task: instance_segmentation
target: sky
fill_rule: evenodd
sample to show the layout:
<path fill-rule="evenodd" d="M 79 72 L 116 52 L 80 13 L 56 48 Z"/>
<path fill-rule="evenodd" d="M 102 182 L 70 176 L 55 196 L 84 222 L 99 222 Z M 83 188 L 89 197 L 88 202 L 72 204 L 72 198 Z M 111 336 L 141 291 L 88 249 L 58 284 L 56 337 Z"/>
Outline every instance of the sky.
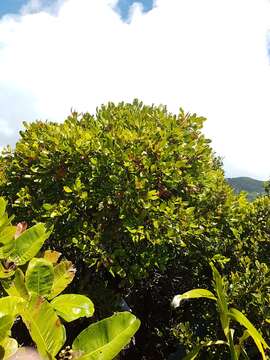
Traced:
<path fill-rule="evenodd" d="M 18 140 L 23 121 L 46 120 L 63 121 L 72 109 L 94 113 L 97 106 L 110 101 L 131 101 L 138 98 L 148 104 L 163 104 L 176 114 L 181 106 L 186 112 L 196 113 L 207 118 L 203 132 L 211 139 L 214 150 L 223 159 L 226 176 L 249 176 L 264 180 L 270 178 L 269 149 L 268 140 L 270 132 L 270 0 L 142 0 L 136 3 L 132 0 L 0 0 L 0 146 L 13 145 Z"/>

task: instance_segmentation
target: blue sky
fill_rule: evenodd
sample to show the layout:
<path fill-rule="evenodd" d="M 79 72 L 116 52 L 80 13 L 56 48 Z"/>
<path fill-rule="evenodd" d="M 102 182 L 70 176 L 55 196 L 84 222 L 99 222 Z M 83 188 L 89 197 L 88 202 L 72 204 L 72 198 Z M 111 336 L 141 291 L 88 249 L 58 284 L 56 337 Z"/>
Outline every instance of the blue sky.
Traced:
<path fill-rule="evenodd" d="M 118 5 L 118 7 L 123 18 L 127 18 L 129 9 L 131 5 L 136 1 L 134 0 L 119 0 Z M 144 11 L 148 11 L 148 10 L 152 9 L 153 5 L 153 0 L 138 0 L 135 2 L 141 3 L 143 6 Z"/>
<path fill-rule="evenodd" d="M 16 13 L 20 9 L 22 5 L 24 5 L 26 1 L 24 0 L 0 0 L 0 16 L 1 16 L 8 13 Z"/>
<path fill-rule="evenodd" d="M 142 4 L 144 12 L 150 10 L 153 6 L 153 0 L 120 0 L 118 1 L 117 10 L 120 12 L 123 19 L 127 19 L 130 6 L 134 3 L 136 2 Z M 18 13 L 22 6 L 26 4 L 28 0 L 0 0 L 0 17 L 6 14 L 13 13 Z M 43 0 L 43 3 L 51 3 L 55 0 Z"/>
<path fill-rule="evenodd" d="M 163 104 L 176 114 L 181 106 L 187 112 L 194 113 L 207 118 L 203 132 L 212 142 L 213 150 L 223 158 L 227 176 L 250 176 L 261 179 L 270 178 L 269 155 L 270 111 L 270 65 L 267 40 L 270 36 L 270 0 L 155 0 L 155 11 L 149 11 L 153 5 L 153 0 L 138 1 L 144 6 L 129 9 L 135 0 L 120 0 L 116 7 L 115 0 L 9 0 L 0 0 L 0 14 L 15 13 L 19 15 L 0 18 L 0 148 L 9 144 L 15 145 L 24 120 L 30 122 L 37 119 L 63 121 L 72 109 L 94 113 L 96 108 L 106 102 L 131 101 L 136 97 L 148 104 Z M 22 13 L 17 13 L 25 4 L 29 4 Z M 114 6 L 122 13 L 122 19 L 117 15 Z"/>

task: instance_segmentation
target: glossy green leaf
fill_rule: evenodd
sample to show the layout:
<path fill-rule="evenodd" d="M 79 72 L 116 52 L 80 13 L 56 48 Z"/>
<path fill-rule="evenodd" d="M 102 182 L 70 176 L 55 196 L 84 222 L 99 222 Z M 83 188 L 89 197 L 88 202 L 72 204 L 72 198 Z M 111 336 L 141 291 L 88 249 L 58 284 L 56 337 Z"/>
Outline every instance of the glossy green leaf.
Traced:
<path fill-rule="evenodd" d="M 49 232 L 46 232 L 45 224 L 39 223 L 28 229 L 21 234 L 14 242 L 14 248 L 9 258 L 18 265 L 23 265 L 35 256 L 41 248 L 44 242 L 49 236 Z"/>
<path fill-rule="evenodd" d="M 52 299 L 53 298 L 62 292 L 72 281 L 75 275 L 76 270 L 73 265 L 70 261 L 62 261 L 54 267 L 54 280 L 51 291 L 50 296 L 49 294 L 48 299 Z"/>
<path fill-rule="evenodd" d="M 94 306 L 91 300 L 87 297 L 83 295 L 71 294 L 63 294 L 65 295 L 60 295 L 53 299 L 51 303 L 52 307 L 56 310 L 57 314 L 66 321 L 70 322 L 75 320 L 81 317 L 91 317 L 94 312 Z"/>
<path fill-rule="evenodd" d="M 0 218 L 5 214 L 7 202 L 3 197 L 0 197 Z"/>
<path fill-rule="evenodd" d="M 226 337 L 229 341 L 232 341 L 229 328 L 229 322 L 230 320 L 227 314 L 228 312 L 228 306 L 226 298 L 226 295 L 224 287 L 222 278 L 218 271 L 212 263 L 210 264 L 211 266 L 213 275 L 214 283 L 215 290 L 217 294 L 217 303 L 219 308 L 220 318 L 222 325 L 223 330 Z"/>
<path fill-rule="evenodd" d="M 64 186 L 63 188 L 66 193 L 72 193 L 73 190 L 69 187 L 68 186 Z"/>
<path fill-rule="evenodd" d="M 34 258 L 29 262 L 25 278 L 25 283 L 26 287 L 30 293 L 34 293 L 38 295 L 46 296 L 50 293 L 53 285 L 54 277 L 54 272 L 52 263 L 42 258 Z"/>
<path fill-rule="evenodd" d="M 0 316 L 9 315 L 13 316 L 14 317 L 19 313 L 18 306 L 19 304 L 23 302 L 23 299 L 19 297 L 13 296 L 8 296 L 6 297 L 0 298 Z"/>
<path fill-rule="evenodd" d="M 195 289 L 182 293 L 184 294 L 174 296 L 173 300 L 172 301 L 172 306 L 176 308 L 177 307 L 179 307 L 182 300 L 186 300 L 200 298 L 207 298 L 213 300 L 217 300 L 213 293 L 212 292 L 205 289 Z"/>
<path fill-rule="evenodd" d="M 27 299 L 29 294 L 25 285 L 24 279 L 24 275 L 21 269 L 20 268 L 16 269 L 15 274 L 13 279 L 3 280 L 2 283 L 3 286 L 8 295 L 13 296 L 21 297 L 25 299 Z"/>
<path fill-rule="evenodd" d="M 8 226 L 1 231 L 0 236 L 0 259 L 7 259 L 11 252 L 12 252 L 13 246 L 14 236 L 16 232 L 16 227 L 14 226 Z"/>
<path fill-rule="evenodd" d="M 8 336 L 14 321 L 14 317 L 11 315 L 2 315 L 4 316 L 0 316 L 0 341 L 1 341 L 6 337 Z"/>
<path fill-rule="evenodd" d="M 258 331 L 242 312 L 234 308 L 230 308 L 228 315 L 234 319 L 236 321 L 246 328 L 249 334 L 253 339 L 263 359 L 267 359 L 265 354 L 264 349 L 269 349 L 268 345 L 262 336 Z"/>
<path fill-rule="evenodd" d="M 0 218 L 0 232 L 4 230 L 5 228 L 5 227 L 9 226 L 13 217 L 11 217 L 9 218 L 7 213 L 6 213 L 1 217 Z"/>
<path fill-rule="evenodd" d="M 40 354 L 44 360 L 50 360 L 55 359 L 56 354 L 57 354 L 63 345 L 65 341 L 65 330 L 54 310 L 48 302 L 43 298 L 37 295 L 33 295 L 28 303 L 20 304 L 19 309 L 23 320 L 26 325 L 33 340 L 36 344 Z"/>
<path fill-rule="evenodd" d="M 73 343 L 72 349 L 75 353 L 75 359 L 86 360 L 111 360 L 120 352 L 123 347 L 127 345 L 140 326 L 140 321 L 132 314 L 128 312 L 121 312 L 91 325 L 79 334 Z"/>

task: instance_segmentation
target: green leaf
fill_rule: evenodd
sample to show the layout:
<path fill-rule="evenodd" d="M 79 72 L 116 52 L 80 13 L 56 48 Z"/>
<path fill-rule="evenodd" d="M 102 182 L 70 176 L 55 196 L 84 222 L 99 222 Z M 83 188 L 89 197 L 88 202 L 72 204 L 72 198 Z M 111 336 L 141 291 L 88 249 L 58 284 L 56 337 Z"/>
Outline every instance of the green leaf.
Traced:
<path fill-rule="evenodd" d="M 264 340 L 262 336 L 258 331 L 242 312 L 234 308 L 230 308 L 228 315 L 231 317 L 240 324 L 246 328 L 249 334 L 253 339 L 257 347 L 261 354 L 263 359 L 267 359 L 265 354 L 264 349 L 269 349 L 269 347 L 265 340 Z"/>
<path fill-rule="evenodd" d="M 87 297 L 83 295 L 71 294 L 64 294 L 66 295 L 61 295 L 52 300 L 51 305 L 56 311 L 58 315 L 66 321 L 70 322 L 75 320 L 81 317 L 91 317 L 94 312 L 94 306 L 91 300 Z"/>
<path fill-rule="evenodd" d="M 35 256 L 41 248 L 44 242 L 50 235 L 46 230 L 44 224 L 40 223 L 28 229 L 21 234 L 14 242 L 14 247 L 13 251 L 10 256 L 10 259 L 18 265 L 23 265 Z"/>
<path fill-rule="evenodd" d="M 1 282 L 5 290 L 10 296 L 14 296 L 21 297 L 25 299 L 28 299 L 28 295 L 29 295 L 25 285 L 24 279 L 24 275 L 21 269 L 18 268 L 15 272 L 15 274 L 14 279 L 9 279 Z"/>
<path fill-rule="evenodd" d="M 34 258 L 29 262 L 25 278 L 25 283 L 26 287 L 30 293 L 34 293 L 38 295 L 46 296 L 50 293 L 53 285 L 54 277 L 54 272 L 52 263 L 44 259 L 40 258 Z"/>
<path fill-rule="evenodd" d="M 159 198 L 158 196 L 158 192 L 155 190 L 150 190 L 152 191 L 148 191 L 146 198 L 148 200 L 155 200 Z"/>
<path fill-rule="evenodd" d="M 8 336 L 14 321 L 14 317 L 10 315 L 2 315 L 4 316 L 0 316 L 0 341 L 1 341 L 6 337 Z"/>
<path fill-rule="evenodd" d="M 10 225 L 12 218 L 13 217 L 9 218 L 7 213 L 6 213 L 1 217 L 0 218 L 0 231 L 4 231 L 3 230 L 6 226 Z"/>
<path fill-rule="evenodd" d="M 8 296 L 6 297 L 0 298 L 0 316 L 9 315 L 13 317 L 17 316 L 18 314 L 18 305 L 24 301 L 22 298 L 14 296 Z"/>
<path fill-rule="evenodd" d="M 48 299 L 52 299 L 53 298 L 62 292 L 72 281 L 75 275 L 76 269 L 75 269 L 70 261 L 62 261 L 54 267 L 54 280 L 50 295 L 49 294 Z"/>
<path fill-rule="evenodd" d="M 63 188 L 66 193 L 71 193 L 72 191 L 72 189 L 70 187 L 66 186 L 63 187 Z"/>
<path fill-rule="evenodd" d="M 65 330 L 54 310 L 48 302 L 42 297 L 35 295 L 33 295 L 28 303 L 25 302 L 19 305 L 20 314 L 23 320 L 26 325 L 33 340 L 36 344 L 39 352 L 41 356 L 44 360 L 50 360 L 55 359 L 56 354 L 57 354 L 63 345 L 66 339 L 65 334 Z"/>
<path fill-rule="evenodd" d="M 6 209 L 7 201 L 2 197 L 0 197 L 0 217 L 4 216 Z"/>
<path fill-rule="evenodd" d="M 12 338 L 7 337 L 2 341 L 0 343 L 0 348 L 1 346 L 4 350 L 4 355 L 3 360 L 7 360 L 8 359 L 16 353 L 18 349 L 18 344 L 16 340 Z"/>
<path fill-rule="evenodd" d="M 227 314 L 228 312 L 228 306 L 226 298 L 226 295 L 224 287 L 222 278 L 218 271 L 212 263 L 210 263 L 212 270 L 214 282 L 215 290 L 217 294 L 217 303 L 219 308 L 220 318 L 222 325 L 223 331 L 228 341 L 230 337 L 230 333 L 229 326 L 230 320 Z"/>
<path fill-rule="evenodd" d="M 237 353 L 237 358 L 239 359 L 241 352 L 245 359 L 249 359 L 247 355 L 243 345 L 246 339 L 248 339 L 250 336 L 249 332 L 246 329 L 243 334 L 239 339 L 239 343 L 235 345 L 236 355 Z"/>
<path fill-rule="evenodd" d="M 174 296 L 174 297 L 171 304 L 172 304 L 173 307 L 179 307 L 182 300 L 185 300 L 199 298 L 207 298 L 213 300 L 217 300 L 213 293 L 205 289 L 195 289 L 182 293 L 184 294 Z"/>
<path fill-rule="evenodd" d="M 12 251 L 14 243 L 14 236 L 16 232 L 16 227 L 14 226 L 8 226 L 1 231 L 0 236 L 0 259 L 7 259 L 10 254 Z"/>
<path fill-rule="evenodd" d="M 105 360 L 111 360 L 120 352 L 123 347 L 127 345 L 140 326 L 140 321 L 132 314 L 128 312 L 121 312 L 91 325 L 79 334 L 73 343 L 72 349 L 77 355 L 74 359 L 85 360 L 96 360 L 100 359 Z"/>

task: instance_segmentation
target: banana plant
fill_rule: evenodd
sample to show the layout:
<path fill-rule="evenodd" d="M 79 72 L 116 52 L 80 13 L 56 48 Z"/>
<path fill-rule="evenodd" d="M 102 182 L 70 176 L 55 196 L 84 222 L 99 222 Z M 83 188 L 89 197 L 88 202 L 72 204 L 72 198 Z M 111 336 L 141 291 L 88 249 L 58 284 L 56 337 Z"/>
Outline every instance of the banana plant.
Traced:
<path fill-rule="evenodd" d="M 140 321 L 133 315 L 127 312 L 119 313 L 91 325 L 77 336 L 71 348 L 68 347 L 61 351 L 66 341 L 66 331 L 61 319 L 67 322 L 73 321 L 81 317 L 91 317 L 94 312 L 94 305 L 88 297 L 78 294 L 61 294 L 73 279 L 76 271 L 71 262 L 66 260 L 59 261 L 61 253 L 55 251 L 47 250 L 42 257 L 35 257 L 40 250 L 44 242 L 48 238 L 49 234 L 43 224 L 38 224 L 28 229 L 24 223 L 13 226 L 5 211 L 6 203 L 4 199 L 0 198 L 0 256 L 1 266 L 0 273 L 1 283 L 8 296 L 0 298 L 0 359 L 9 359 L 17 350 L 18 346 L 17 341 L 10 336 L 12 326 L 16 318 L 20 316 L 25 324 L 33 340 L 42 359 L 47 360 L 55 360 L 57 355 L 65 359 L 67 355 L 72 359 L 89 360 L 101 359 L 106 360 L 113 359 L 130 340 L 140 326 Z M 23 273 L 22 266 L 27 269 Z"/>
<path fill-rule="evenodd" d="M 215 294 L 206 289 L 194 289 L 175 296 L 172 301 L 172 306 L 176 308 L 180 306 L 182 301 L 185 300 L 200 298 L 206 298 L 215 301 L 217 304 L 217 309 L 219 314 L 220 320 L 226 341 L 222 340 L 214 341 L 202 342 L 186 355 L 183 360 L 192 360 L 196 358 L 201 350 L 206 347 L 221 345 L 225 345 L 229 347 L 230 351 L 231 360 L 238 360 L 241 353 L 248 359 L 244 346 L 245 340 L 251 337 L 255 343 L 262 359 L 266 360 L 265 350 L 270 348 L 259 332 L 242 312 L 228 305 L 226 292 L 223 280 L 220 274 L 214 265 L 211 263 L 213 278 L 213 285 L 215 292 Z M 236 344 L 233 337 L 235 331 L 231 328 L 231 319 L 237 322 L 245 328 L 243 335 L 239 338 Z"/>

